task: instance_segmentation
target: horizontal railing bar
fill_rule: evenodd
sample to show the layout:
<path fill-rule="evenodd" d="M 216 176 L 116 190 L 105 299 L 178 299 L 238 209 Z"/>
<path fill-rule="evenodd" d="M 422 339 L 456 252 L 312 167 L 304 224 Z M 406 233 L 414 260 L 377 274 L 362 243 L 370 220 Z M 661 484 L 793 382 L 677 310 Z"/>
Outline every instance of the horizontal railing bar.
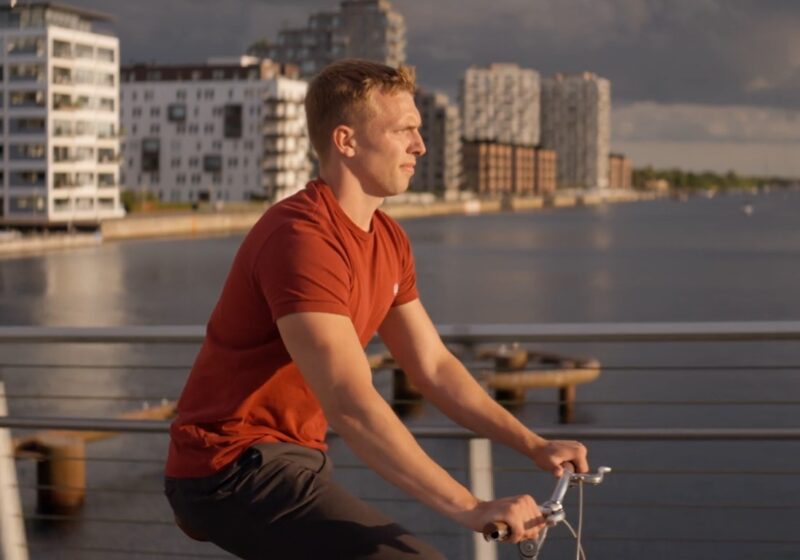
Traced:
<path fill-rule="evenodd" d="M 132 555 L 146 555 L 149 557 L 169 557 L 223 559 L 228 560 L 235 557 L 228 555 L 224 555 L 200 553 L 189 553 L 158 551 L 154 550 L 125 549 L 121 549 L 105 547 L 82 547 L 42 544 L 34 542 L 28 542 L 28 548 L 39 551 L 52 551 L 57 554 L 63 551 L 78 552 L 91 552 L 109 554 Z"/>
<path fill-rule="evenodd" d="M 656 365 L 647 364 L 609 365 L 602 364 L 600 368 L 605 372 L 652 371 L 683 371 L 687 372 L 702 371 L 718 371 L 722 372 L 731 371 L 775 371 L 800 370 L 800 364 L 760 364 L 698 365 L 694 364 Z M 16 369 L 47 369 L 70 370 L 76 369 L 97 370 L 152 370 L 156 371 L 173 370 L 188 372 L 191 368 L 191 364 L 183 365 L 106 364 L 20 363 L 0 363 L 0 368 L 8 371 Z M 552 371 L 557 368 L 532 365 L 524 367 L 526 371 L 540 371 L 545 372 Z M 568 369 L 581 370 L 593 370 L 598 368 L 592 366 L 582 367 L 577 365 Z M 464 363 L 469 366 L 477 362 L 468 359 Z M 476 366 L 470 369 L 486 371 L 485 367 L 481 368 Z M 476 363 L 486 364 L 485 361 Z"/>
<path fill-rule="evenodd" d="M 175 524 L 174 519 L 166 519 L 162 520 L 156 519 L 126 518 L 109 518 L 87 517 L 76 515 L 42 514 L 19 515 L 26 520 L 58 521 L 79 521 L 83 523 L 98 523 L 121 524 L 161 525 L 171 526 Z"/>
<path fill-rule="evenodd" d="M 590 405 L 595 406 L 720 406 L 796 406 L 800 405 L 800 400 L 637 400 L 614 400 L 586 399 L 580 398 L 580 406 Z M 133 396 L 129 397 L 108 395 L 109 396 L 99 395 L 92 396 L 82 395 L 45 395 L 23 394 L 6 394 L 5 399 L 10 400 L 37 400 L 87 401 L 134 402 L 157 403 L 177 400 L 177 397 L 139 397 Z M 496 401 L 504 405 L 513 405 L 534 404 L 538 406 L 558 406 L 571 402 L 563 400 L 542 400 L 526 399 L 521 401 L 517 400 L 501 400 Z M 420 400 L 404 399 L 392 399 L 391 404 L 418 404 Z"/>
<path fill-rule="evenodd" d="M 750 322 L 685 322 L 663 323 L 563 323 L 541 324 L 466 324 L 438 325 L 437 329 L 445 342 L 473 344 L 477 343 L 509 341 L 526 342 L 644 342 L 800 340 L 800 321 L 754 321 Z M 0 343 L 201 343 L 206 329 L 198 325 L 165 326 L 81 327 L 0 326 Z"/>
<path fill-rule="evenodd" d="M 767 544 L 782 545 L 800 545 L 800 540 L 782 539 L 755 539 L 731 538 L 727 537 L 705 538 L 661 537 L 662 536 L 634 537 L 627 535 L 611 535 L 607 536 L 593 535 L 583 535 L 583 541 L 611 541 L 634 542 L 655 543 L 709 544 L 720 545 L 721 541 L 726 544 L 755 545 L 763 545 Z M 557 536 L 553 540 L 573 540 L 572 537 L 562 536 Z"/>
<path fill-rule="evenodd" d="M 800 440 L 800 428 L 603 428 L 573 426 L 539 427 L 536 431 L 544 437 L 556 437 L 560 439 L 619 440 L 768 440 Z M 0 417 L 0 428 L 33 429 L 55 429 L 122 432 L 133 433 L 166 433 L 169 429 L 170 421 L 108 419 L 94 418 L 23 417 Z M 413 427 L 410 432 L 418 438 L 443 439 L 471 439 L 479 437 L 471 431 L 455 427 Z M 331 432 L 331 437 L 337 435 Z"/>

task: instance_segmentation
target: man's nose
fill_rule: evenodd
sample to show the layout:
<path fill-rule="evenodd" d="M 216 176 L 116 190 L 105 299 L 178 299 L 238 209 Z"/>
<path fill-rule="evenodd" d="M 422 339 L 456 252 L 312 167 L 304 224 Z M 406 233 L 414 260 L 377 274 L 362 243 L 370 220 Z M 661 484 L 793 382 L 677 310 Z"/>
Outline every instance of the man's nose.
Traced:
<path fill-rule="evenodd" d="M 414 154 L 416 157 L 420 157 L 426 153 L 426 147 L 423 139 L 419 131 L 417 129 L 414 133 L 414 141 L 411 146 L 410 153 Z"/>

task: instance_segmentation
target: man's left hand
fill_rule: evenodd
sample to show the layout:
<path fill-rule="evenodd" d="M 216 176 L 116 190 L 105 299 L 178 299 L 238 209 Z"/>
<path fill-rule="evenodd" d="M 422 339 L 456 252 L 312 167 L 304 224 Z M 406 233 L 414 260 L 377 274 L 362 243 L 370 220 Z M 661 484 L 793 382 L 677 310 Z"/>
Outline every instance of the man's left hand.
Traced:
<path fill-rule="evenodd" d="M 563 463 L 572 463 L 575 469 L 575 472 L 582 473 L 588 472 L 589 468 L 587 457 L 587 450 L 585 446 L 579 442 L 566 440 L 554 440 L 547 441 L 533 452 L 531 456 L 538 467 L 546 471 L 551 472 L 557 477 L 563 476 Z"/>

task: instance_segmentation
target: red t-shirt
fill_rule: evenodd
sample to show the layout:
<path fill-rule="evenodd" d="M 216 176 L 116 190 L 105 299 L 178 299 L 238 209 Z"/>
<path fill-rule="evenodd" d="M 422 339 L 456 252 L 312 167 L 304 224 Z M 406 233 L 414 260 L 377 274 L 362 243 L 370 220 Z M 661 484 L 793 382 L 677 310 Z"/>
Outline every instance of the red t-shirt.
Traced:
<path fill-rule="evenodd" d="M 319 180 L 309 183 L 305 189 L 270 208 L 247 235 L 237 253 L 218 302 L 210 318 L 204 340 L 178 404 L 178 414 L 171 427 L 171 440 L 166 468 L 166 476 L 182 478 L 206 476 L 216 472 L 238 456 L 246 448 L 258 442 L 281 441 L 324 450 L 327 422 L 319 403 L 286 350 L 276 325 L 277 318 L 296 312 L 324 312 L 350 316 L 363 347 L 374 335 L 390 308 L 417 299 L 413 257 L 407 237 L 399 225 L 381 211 L 375 211 L 369 233 L 359 228 L 342 210 L 329 187 Z"/>

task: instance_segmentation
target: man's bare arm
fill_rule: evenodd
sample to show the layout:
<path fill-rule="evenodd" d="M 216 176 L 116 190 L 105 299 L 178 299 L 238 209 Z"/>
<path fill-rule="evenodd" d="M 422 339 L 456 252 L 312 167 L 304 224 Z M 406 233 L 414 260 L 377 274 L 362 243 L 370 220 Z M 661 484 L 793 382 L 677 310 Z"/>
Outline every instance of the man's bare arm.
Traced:
<path fill-rule="evenodd" d="M 463 365 L 445 346 L 420 301 L 414 301 L 392 308 L 380 328 L 381 337 L 397 361 L 424 396 L 457 423 L 496 442 L 501 443 L 533 459 L 539 467 L 560 476 L 562 462 L 573 462 L 578 472 L 587 472 L 586 450 L 580 443 L 572 441 L 547 441 L 528 429 L 515 417 L 490 397 Z"/>
<path fill-rule="evenodd" d="M 489 521 L 503 520 L 516 527 L 515 538 L 531 538 L 538 530 L 537 524 L 530 521 L 541 517 L 535 503 L 529 496 L 519 496 L 491 502 L 480 502 L 427 455 L 373 386 L 370 368 L 350 319 L 339 315 L 311 312 L 288 315 L 278 320 L 278 327 L 287 350 L 317 397 L 331 426 L 363 461 L 385 479 L 423 503 L 469 528 L 479 531 Z"/>

